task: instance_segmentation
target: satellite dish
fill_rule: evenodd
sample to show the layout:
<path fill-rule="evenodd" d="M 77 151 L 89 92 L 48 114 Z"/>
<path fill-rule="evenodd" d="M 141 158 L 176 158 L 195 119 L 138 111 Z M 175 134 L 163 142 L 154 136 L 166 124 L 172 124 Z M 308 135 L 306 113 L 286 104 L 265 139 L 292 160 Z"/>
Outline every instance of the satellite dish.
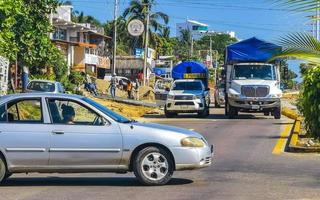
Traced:
<path fill-rule="evenodd" d="M 130 35 L 137 37 L 141 35 L 142 35 L 142 32 L 143 34 L 145 27 L 144 29 L 144 25 L 142 21 L 135 19 L 131 21 L 130 21 L 128 25 L 128 31 Z"/>

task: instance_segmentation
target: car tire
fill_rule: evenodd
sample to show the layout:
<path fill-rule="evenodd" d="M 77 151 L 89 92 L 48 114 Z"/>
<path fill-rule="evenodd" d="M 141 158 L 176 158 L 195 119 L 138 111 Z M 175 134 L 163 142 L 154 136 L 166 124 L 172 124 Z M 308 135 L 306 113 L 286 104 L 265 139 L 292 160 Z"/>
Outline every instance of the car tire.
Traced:
<path fill-rule="evenodd" d="M 165 116 L 168 118 L 172 118 L 176 116 L 178 115 L 176 113 L 172 113 L 167 111 L 165 111 Z"/>
<path fill-rule="evenodd" d="M 5 179 L 8 178 L 8 174 L 6 164 L 2 156 L 0 156 L 0 184 L 2 184 Z"/>
<path fill-rule="evenodd" d="M 219 103 L 215 100 L 215 108 L 220 108 L 221 107 Z"/>
<path fill-rule="evenodd" d="M 174 164 L 172 156 L 168 152 L 162 148 L 158 147 L 147 147 L 138 152 L 133 162 L 133 171 L 139 182 L 144 185 L 151 186 L 157 186 L 164 185 L 169 182 L 173 174 L 174 170 Z"/>
<path fill-rule="evenodd" d="M 276 107 L 273 113 L 274 118 L 277 119 L 281 119 L 281 107 L 277 107 L 277 109 Z"/>
<path fill-rule="evenodd" d="M 270 112 L 264 112 L 264 116 L 269 116 L 270 114 Z"/>

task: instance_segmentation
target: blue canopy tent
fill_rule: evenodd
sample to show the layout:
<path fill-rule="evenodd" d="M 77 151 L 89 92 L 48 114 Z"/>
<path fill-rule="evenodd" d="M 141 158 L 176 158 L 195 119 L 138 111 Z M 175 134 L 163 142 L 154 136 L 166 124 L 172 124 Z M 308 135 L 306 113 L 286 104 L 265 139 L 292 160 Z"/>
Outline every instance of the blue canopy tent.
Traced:
<path fill-rule="evenodd" d="M 198 62 L 192 61 L 186 61 L 188 62 L 183 62 L 175 66 L 172 71 L 172 77 L 174 80 L 179 79 L 189 79 L 187 78 L 194 79 L 201 79 L 206 88 L 208 87 L 208 67 L 203 64 Z"/>
<path fill-rule="evenodd" d="M 241 41 L 237 43 L 230 45 L 226 47 L 226 63 L 243 62 L 266 62 L 270 60 L 271 58 L 282 50 L 282 47 L 253 37 L 249 39 Z"/>

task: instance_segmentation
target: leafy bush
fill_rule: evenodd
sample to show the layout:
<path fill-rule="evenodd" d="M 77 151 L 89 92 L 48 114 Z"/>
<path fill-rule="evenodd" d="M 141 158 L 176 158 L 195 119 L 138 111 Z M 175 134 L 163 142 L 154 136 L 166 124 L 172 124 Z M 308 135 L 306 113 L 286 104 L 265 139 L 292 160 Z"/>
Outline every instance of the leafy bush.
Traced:
<path fill-rule="evenodd" d="M 305 118 L 305 123 L 307 131 L 311 136 L 316 138 L 320 138 L 320 66 L 315 66 L 317 67 L 310 68 L 306 73 L 304 77 L 303 83 L 303 87 L 300 96 L 298 105 L 299 109 Z"/>

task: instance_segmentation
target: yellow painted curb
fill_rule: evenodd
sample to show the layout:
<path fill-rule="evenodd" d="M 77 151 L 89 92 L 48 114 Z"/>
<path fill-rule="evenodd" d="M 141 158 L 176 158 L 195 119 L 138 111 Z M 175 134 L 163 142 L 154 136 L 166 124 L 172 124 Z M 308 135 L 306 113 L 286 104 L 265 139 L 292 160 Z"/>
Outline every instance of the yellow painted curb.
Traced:
<path fill-rule="evenodd" d="M 290 135 L 292 129 L 292 125 L 286 125 L 284 130 L 281 134 L 280 137 L 277 142 L 272 152 L 272 154 L 278 155 L 278 154 L 282 153 L 285 147 L 286 141 L 287 139 Z"/>
<path fill-rule="evenodd" d="M 295 111 L 286 107 L 282 109 L 282 114 L 287 117 L 291 119 L 293 119 L 295 120 L 302 117 Z"/>

